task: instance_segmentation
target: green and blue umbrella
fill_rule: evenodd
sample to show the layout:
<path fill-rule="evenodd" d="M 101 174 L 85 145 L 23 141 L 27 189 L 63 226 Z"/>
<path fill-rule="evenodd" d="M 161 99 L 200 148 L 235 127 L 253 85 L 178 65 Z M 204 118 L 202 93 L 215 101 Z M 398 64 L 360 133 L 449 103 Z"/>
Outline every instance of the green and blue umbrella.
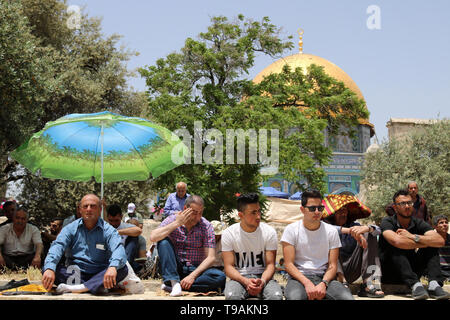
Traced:
<path fill-rule="evenodd" d="M 151 177 L 155 178 L 183 163 L 183 156 L 187 148 L 176 135 L 164 127 L 142 118 L 123 116 L 106 111 L 101 113 L 83 114 L 70 114 L 46 124 L 43 130 L 35 134 L 11 154 L 13 158 L 34 173 L 39 170 L 42 177 L 78 181 L 89 181 L 94 177 L 96 181 L 101 182 L 103 199 L 103 183 L 128 180 L 147 180 Z"/>

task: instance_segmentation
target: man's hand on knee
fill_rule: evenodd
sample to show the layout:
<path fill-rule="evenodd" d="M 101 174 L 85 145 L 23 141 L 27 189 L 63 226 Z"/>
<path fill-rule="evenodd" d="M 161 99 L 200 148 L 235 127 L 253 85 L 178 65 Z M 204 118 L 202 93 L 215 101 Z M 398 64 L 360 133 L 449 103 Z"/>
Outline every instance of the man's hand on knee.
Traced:
<path fill-rule="evenodd" d="M 47 291 L 49 291 L 52 289 L 55 279 L 55 273 L 53 270 L 49 269 L 48 269 L 43 273 L 42 284 Z"/>
<path fill-rule="evenodd" d="M 116 281 L 117 271 L 115 267 L 109 267 L 106 272 L 104 276 L 104 281 L 103 279 L 104 287 L 107 289 L 111 289 L 116 285 Z"/>

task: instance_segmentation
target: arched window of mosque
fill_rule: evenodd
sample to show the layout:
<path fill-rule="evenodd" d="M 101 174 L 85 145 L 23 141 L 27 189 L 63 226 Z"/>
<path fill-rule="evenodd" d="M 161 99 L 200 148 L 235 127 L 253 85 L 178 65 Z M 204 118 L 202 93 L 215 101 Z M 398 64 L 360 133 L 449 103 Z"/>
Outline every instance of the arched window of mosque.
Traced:
<path fill-rule="evenodd" d="M 329 139 L 329 145 L 332 149 L 333 150 L 337 151 L 337 140 L 335 136 L 330 136 Z"/>

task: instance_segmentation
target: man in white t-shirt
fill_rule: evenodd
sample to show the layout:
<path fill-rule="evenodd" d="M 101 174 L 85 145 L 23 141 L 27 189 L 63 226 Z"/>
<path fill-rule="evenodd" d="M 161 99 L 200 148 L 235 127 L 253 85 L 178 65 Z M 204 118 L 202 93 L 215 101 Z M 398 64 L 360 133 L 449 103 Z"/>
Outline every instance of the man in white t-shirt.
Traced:
<path fill-rule="evenodd" d="M 334 280 L 336 276 L 339 251 L 341 244 L 337 230 L 332 226 L 321 221 L 321 217 L 324 209 L 320 192 L 314 190 L 302 192 L 302 200 L 300 209 L 304 216 L 302 220 L 291 224 L 286 227 L 281 239 L 282 244 L 286 270 L 289 275 L 289 279 L 285 289 L 285 295 L 287 300 L 322 300 L 323 298 L 335 300 L 354 300 L 350 290 L 338 281 Z"/>
<path fill-rule="evenodd" d="M 240 223 L 237 223 L 224 230 L 222 234 L 222 254 L 226 276 L 231 279 L 226 283 L 224 292 L 226 300 L 243 300 L 251 296 L 262 298 L 265 300 L 282 300 L 283 297 L 281 288 L 277 282 L 272 278 L 275 271 L 276 254 L 278 242 L 276 231 L 273 227 L 261 222 L 261 213 L 258 194 L 252 193 L 239 196 L 237 203 L 238 214 L 240 218 Z"/>

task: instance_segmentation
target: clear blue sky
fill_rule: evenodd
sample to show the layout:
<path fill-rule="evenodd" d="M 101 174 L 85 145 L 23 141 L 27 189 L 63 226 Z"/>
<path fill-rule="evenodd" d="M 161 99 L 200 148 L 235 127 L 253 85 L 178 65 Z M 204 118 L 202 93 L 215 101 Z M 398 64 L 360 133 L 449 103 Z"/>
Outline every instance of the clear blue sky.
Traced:
<path fill-rule="evenodd" d="M 195 37 L 209 26 L 211 17 L 221 15 L 232 18 L 241 13 L 256 21 L 267 15 L 275 25 L 282 27 L 285 35 L 294 35 L 295 48 L 288 55 L 298 52 L 298 27 L 304 28 L 304 52 L 325 58 L 343 69 L 357 84 L 365 97 L 370 114 L 370 120 L 374 125 L 379 140 L 387 137 L 386 122 L 391 118 L 423 118 L 450 117 L 450 0 L 421 1 L 359 0 L 318 0 L 314 1 L 294 0 L 193 0 L 189 1 L 179 0 L 153 1 L 135 0 L 124 1 L 114 0 L 68 0 L 68 5 L 79 5 L 90 16 L 103 17 L 102 28 L 106 36 L 115 33 L 123 36 L 120 43 L 129 49 L 138 51 L 140 55 L 131 59 L 128 64 L 129 69 L 155 64 L 156 60 L 180 49 L 187 37 Z M 380 29 L 370 30 L 365 22 L 373 15 L 365 11 L 371 4 L 380 8 Z M 248 77 L 252 78 L 274 60 L 260 56 Z M 137 90 L 145 90 L 145 81 L 138 77 L 129 80 L 129 84 Z"/>

